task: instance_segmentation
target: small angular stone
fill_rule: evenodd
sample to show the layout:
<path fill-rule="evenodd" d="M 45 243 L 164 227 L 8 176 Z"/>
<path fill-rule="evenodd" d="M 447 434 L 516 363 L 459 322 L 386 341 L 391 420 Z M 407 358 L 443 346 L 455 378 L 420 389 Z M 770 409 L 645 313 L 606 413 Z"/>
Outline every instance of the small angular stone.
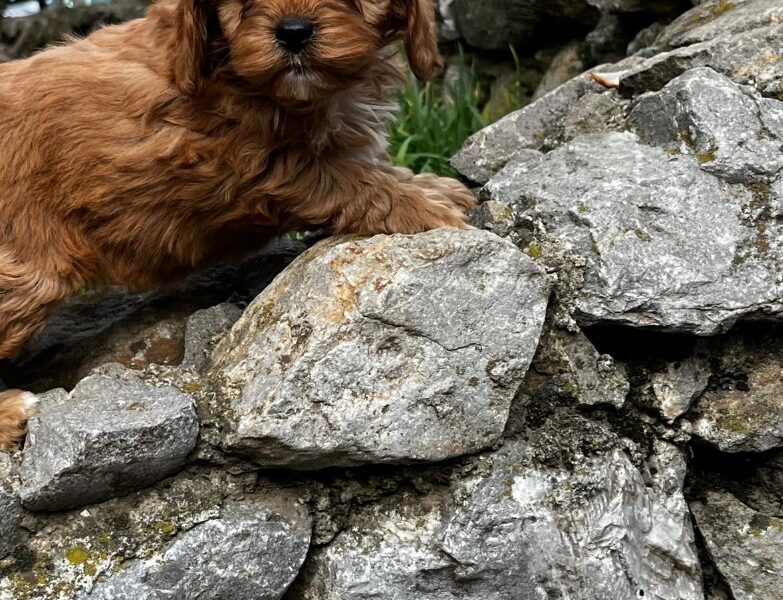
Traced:
<path fill-rule="evenodd" d="M 762 97 L 754 88 L 739 85 L 710 68 L 697 68 L 689 71 L 671 82 L 658 93 L 643 96 L 631 114 L 630 119 L 643 141 L 649 144 L 664 147 L 672 153 L 678 152 L 695 155 L 703 169 L 731 183 L 749 183 L 774 179 L 783 168 L 783 102 Z"/>
<path fill-rule="evenodd" d="M 208 362 L 208 358 L 217 337 L 228 332 L 231 327 L 242 316 L 242 310 L 236 305 L 229 303 L 223 303 L 214 307 L 198 311 L 189 318 L 186 325 L 184 345 L 184 356 L 181 366 L 198 371 Z"/>
<path fill-rule="evenodd" d="M 195 446 L 199 427 L 192 398 L 172 388 L 147 385 L 120 370 L 116 373 L 93 375 L 81 381 L 66 398 L 51 396 L 49 402 L 43 402 L 39 414 L 30 421 L 21 470 L 23 486 L 20 492 L 24 505 L 32 510 L 53 511 L 96 503 L 154 483 L 173 473 L 184 464 L 186 458 Z"/>
<path fill-rule="evenodd" d="M 704 356 L 696 355 L 680 362 L 669 364 L 665 372 L 657 373 L 652 376 L 651 387 L 657 408 L 663 417 L 671 423 L 687 412 L 693 402 L 704 392 L 707 387 L 711 373 L 708 362 Z"/>

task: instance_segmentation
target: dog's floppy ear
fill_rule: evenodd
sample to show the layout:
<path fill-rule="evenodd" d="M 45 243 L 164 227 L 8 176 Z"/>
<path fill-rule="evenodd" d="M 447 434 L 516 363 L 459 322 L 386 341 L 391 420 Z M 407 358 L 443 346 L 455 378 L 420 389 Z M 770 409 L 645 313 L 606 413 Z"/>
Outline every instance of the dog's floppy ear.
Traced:
<path fill-rule="evenodd" d="M 173 71 L 175 82 L 180 92 L 186 95 L 195 95 L 199 90 L 203 79 L 207 61 L 208 41 L 210 22 L 210 16 L 214 9 L 213 0 L 179 0 L 176 12 L 176 39 L 174 43 L 173 66 Z"/>
<path fill-rule="evenodd" d="M 434 0 L 393 0 L 394 11 L 398 17 L 404 19 L 403 30 L 403 37 L 406 51 L 411 68 L 418 79 L 422 81 L 428 80 L 443 67 L 443 61 L 438 48 L 437 41 Z"/>

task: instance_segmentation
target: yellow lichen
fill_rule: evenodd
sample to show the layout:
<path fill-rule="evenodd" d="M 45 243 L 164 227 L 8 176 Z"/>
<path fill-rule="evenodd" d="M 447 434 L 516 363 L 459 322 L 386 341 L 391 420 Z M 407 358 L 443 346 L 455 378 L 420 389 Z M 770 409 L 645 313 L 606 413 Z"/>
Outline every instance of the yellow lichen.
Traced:
<path fill-rule="evenodd" d="M 526 253 L 532 258 L 536 260 L 540 259 L 542 255 L 542 250 L 540 246 L 537 242 L 531 242 L 526 249 Z"/>
<path fill-rule="evenodd" d="M 75 565 L 82 565 L 88 560 L 89 556 L 89 551 L 85 548 L 81 546 L 77 546 L 67 549 L 65 552 L 65 558 L 70 564 Z"/>

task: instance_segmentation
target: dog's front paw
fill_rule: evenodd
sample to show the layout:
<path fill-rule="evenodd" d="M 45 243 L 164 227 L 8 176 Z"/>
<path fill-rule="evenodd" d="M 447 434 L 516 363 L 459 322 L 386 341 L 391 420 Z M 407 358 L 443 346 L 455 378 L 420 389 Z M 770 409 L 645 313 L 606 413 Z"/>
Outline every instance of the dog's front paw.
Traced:
<path fill-rule="evenodd" d="M 403 192 L 396 200 L 393 211 L 384 220 L 385 233 L 393 233 L 414 234 L 441 228 L 448 227 L 463 229 L 469 226 L 469 216 L 464 208 L 438 190 L 412 184 L 406 187 Z"/>
<path fill-rule="evenodd" d="M 446 202 L 456 207 L 463 212 L 467 213 L 473 210 L 477 207 L 477 202 L 475 197 L 471 191 L 464 185 L 455 179 L 425 173 L 425 174 L 416 175 L 413 180 L 417 185 L 426 190 L 428 195 L 438 198 L 442 202 Z"/>
<path fill-rule="evenodd" d="M 28 419 L 36 413 L 39 402 L 38 398 L 33 394 L 16 390 L 0 391 L 0 448 L 9 451 L 17 447 L 27 433 L 26 427 Z"/>

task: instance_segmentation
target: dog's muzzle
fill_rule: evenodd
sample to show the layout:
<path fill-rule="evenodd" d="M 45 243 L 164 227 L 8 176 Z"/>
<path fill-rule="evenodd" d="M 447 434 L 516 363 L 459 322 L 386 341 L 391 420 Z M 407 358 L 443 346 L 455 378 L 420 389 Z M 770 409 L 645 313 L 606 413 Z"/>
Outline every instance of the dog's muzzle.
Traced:
<path fill-rule="evenodd" d="M 289 17 L 280 21 L 276 28 L 276 38 L 279 45 L 285 50 L 294 54 L 300 53 L 303 50 L 312 42 L 315 32 L 315 25 L 312 20 L 302 17 Z"/>

